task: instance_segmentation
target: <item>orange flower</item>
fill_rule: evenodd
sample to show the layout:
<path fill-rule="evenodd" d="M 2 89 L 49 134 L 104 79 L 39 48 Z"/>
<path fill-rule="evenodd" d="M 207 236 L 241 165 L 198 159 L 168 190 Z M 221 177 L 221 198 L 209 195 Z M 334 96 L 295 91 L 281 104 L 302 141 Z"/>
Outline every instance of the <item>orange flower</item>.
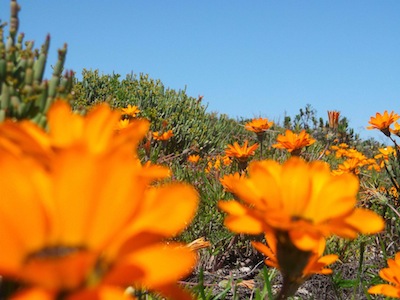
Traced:
<path fill-rule="evenodd" d="M 200 156 L 198 155 L 189 155 L 187 161 L 188 159 L 188 162 L 195 164 L 197 164 L 200 159 Z"/>
<path fill-rule="evenodd" d="M 155 140 L 162 141 L 166 141 L 168 140 L 173 136 L 175 135 L 173 134 L 172 130 L 168 130 L 168 131 L 161 134 L 158 132 L 153 132 L 153 137 Z"/>
<path fill-rule="evenodd" d="M 390 136 L 390 132 L 389 129 L 390 125 L 399 119 L 400 117 L 398 114 L 394 113 L 394 111 L 390 112 L 390 114 L 385 110 L 383 114 L 378 113 L 377 112 L 375 117 L 371 117 L 369 123 L 372 126 L 368 126 L 367 129 L 378 129 L 387 136 Z"/>
<path fill-rule="evenodd" d="M 221 157 L 219 156 L 215 156 L 217 157 L 208 157 L 207 167 L 205 168 L 205 172 L 208 173 L 209 173 L 214 170 L 218 172 L 220 170 L 221 164 Z"/>
<path fill-rule="evenodd" d="M 252 145 L 253 146 L 248 147 L 248 141 L 246 140 L 243 145 L 242 147 L 236 142 L 235 141 L 233 145 L 228 145 L 228 147 L 225 151 L 225 152 L 228 157 L 232 157 L 237 159 L 239 161 L 246 161 L 250 158 L 249 157 L 254 155 L 255 154 L 255 150 L 257 149 L 259 145 L 257 143 Z"/>
<path fill-rule="evenodd" d="M 277 144 L 272 145 L 272 147 L 280 149 L 286 149 L 291 153 L 294 155 L 298 155 L 303 147 L 311 145 L 316 141 L 315 139 L 311 138 L 309 134 L 304 130 L 303 130 L 298 134 L 293 133 L 291 130 L 287 129 L 285 133 L 285 135 L 278 135 L 277 140 Z"/>
<path fill-rule="evenodd" d="M 328 111 L 328 115 L 329 127 L 332 128 L 336 129 L 338 127 L 339 117 L 340 116 L 340 112 L 336 111 Z"/>
<path fill-rule="evenodd" d="M 338 169 L 331 172 L 335 175 L 340 175 L 346 173 L 352 173 L 358 175 L 360 172 L 359 168 L 363 166 L 364 166 L 365 163 L 361 160 L 357 158 L 350 158 L 346 160 L 342 163 L 343 164 L 338 165 Z"/>
<path fill-rule="evenodd" d="M 136 117 L 137 114 L 141 112 L 140 111 L 138 107 L 133 105 L 133 107 L 130 103 L 127 108 L 123 108 L 121 109 L 122 113 L 122 114 L 127 115 L 131 117 Z"/>
<path fill-rule="evenodd" d="M 233 181 L 233 193 L 243 202 L 233 201 L 219 201 L 219 207 L 228 214 L 224 224 L 234 232 L 240 233 L 257 234 L 270 231 L 279 231 L 286 232 L 295 246 L 300 249 L 306 251 L 313 249 L 326 237 L 333 235 L 349 238 L 355 238 L 358 233 L 375 233 L 381 231 L 384 227 L 383 219 L 373 212 L 365 209 L 355 208 L 359 183 L 357 177 L 351 174 L 345 174 L 338 176 L 333 176 L 328 165 L 320 161 L 308 163 L 297 157 L 292 157 L 282 165 L 272 160 L 261 161 L 251 163 L 249 167 L 249 178 Z"/>
<path fill-rule="evenodd" d="M 380 161 L 379 167 L 383 168 L 385 166 L 385 162 L 388 162 L 389 158 L 392 156 L 396 157 L 397 155 L 397 154 L 394 148 L 390 146 L 386 146 L 388 147 L 378 149 L 380 153 L 374 156 L 375 159 Z"/>
<path fill-rule="evenodd" d="M 251 121 L 245 124 L 245 129 L 257 133 L 262 133 L 269 129 L 273 124 L 273 121 L 270 121 L 266 118 L 257 118 L 259 119 L 254 119 Z"/>
<path fill-rule="evenodd" d="M 232 161 L 232 159 L 228 156 L 226 155 L 222 157 L 223 164 L 226 166 L 227 166 L 231 165 Z"/>
<path fill-rule="evenodd" d="M 124 287 L 131 285 L 156 291 L 173 298 L 184 293 L 176 287 L 176 281 L 190 272 L 196 261 L 196 255 L 183 245 L 174 243 L 164 244 L 164 240 L 181 232 L 193 218 L 197 205 L 197 193 L 192 187 L 178 183 L 150 188 L 154 180 L 163 178 L 168 175 L 168 169 L 156 166 L 142 166 L 131 148 L 139 143 L 145 133 L 142 122 L 134 123 L 138 126 L 131 131 L 114 131 L 118 119 L 110 109 L 103 106 L 95 108 L 85 117 L 72 114 L 58 101 L 49 111 L 50 130 L 48 134 L 28 122 L 16 123 L 9 122 L 0 126 L 0 170 L 0 189 L 2 193 L 0 205 L 0 274 L 5 278 L 17 279 L 33 289 L 21 290 L 18 299 L 31 299 L 36 295 L 58 300 L 61 293 L 65 299 L 98 299 L 103 293 L 113 295 L 106 299 L 115 299 L 116 294 L 122 296 Z M 15 135 L 4 130 L 9 127 Z"/>
<path fill-rule="evenodd" d="M 121 119 L 117 124 L 116 128 L 117 130 L 124 129 L 128 127 L 130 123 L 129 119 Z"/>
<path fill-rule="evenodd" d="M 380 294 L 389 297 L 400 298 L 400 252 L 396 253 L 396 254 L 394 259 L 387 259 L 388 267 L 380 270 L 379 274 L 381 278 L 389 282 L 391 284 L 379 284 L 368 289 L 368 293 L 373 294 Z"/>

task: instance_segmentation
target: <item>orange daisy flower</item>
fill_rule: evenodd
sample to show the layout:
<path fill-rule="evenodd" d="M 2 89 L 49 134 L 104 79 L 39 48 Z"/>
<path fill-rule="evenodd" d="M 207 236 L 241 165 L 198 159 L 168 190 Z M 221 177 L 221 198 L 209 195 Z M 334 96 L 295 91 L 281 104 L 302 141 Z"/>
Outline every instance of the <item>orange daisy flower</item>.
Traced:
<path fill-rule="evenodd" d="M 138 122 L 133 130 L 114 131 L 118 117 L 108 108 L 101 106 L 94 109 L 85 117 L 72 114 L 63 103 L 58 102 L 49 110 L 49 123 L 50 129 L 48 134 L 28 122 L 16 123 L 9 122 L 0 126 L 0 165 L 1 173 L 0 188 L 2 195 L 0 202 L 0 273 L 5 278 L 11 278 L 27 284 L 27 289 L 18 292 L 17 299 L 58 299 L 61 293 L 65 299 L 110 299 L 122 296 L 125 287 L 130 285 L 159 292 L 167 297 L 187 299 L 191 297 L 176 286 L 176 281 L 189 273 L 196 262 L 196 255 L 182 244 L 173 243 L 165 244 L 164 240 L 181 232 L 194 216 L 198 201 L 197 192 L 188 185 L 176 183 L 163 186 L 151 187 L 154 180 L 163 178 L 168 175 L 168 169 L 156 166 L 142 166 L 133 154 L 132 146 L 137 145 L 144 135 L 148 123 Z M 11 128 L 14 135 L 4 129 Z M 54 119 L 56 115 L 62 119 Z"/>
<path fill-rule="evenodd" d="M 389 297 L 400 298 L 400 252 L 398 252 L 393 259 L 387 259 L 388 267 L 380 270 L 379 274 L 381 278 L 389 282 L 391 284 L 379 284 L 368 289 L 368 293 L 373 294 L 380 294 Z"/>
<path fill-rule="evenodd" d="M 189 155 L 187 159 L 188 162 L 195 164 L 197 164 L 200 159 L 200 156 L 198 155 Z"/>
<path fill-rule="evenodd" d="M 129 103 L 128 107 L 124 108 L 121 109 L 123 115 L 126 115 L 130 117 L 136 117 L 137 114 L 141 112 L 140 111 L 138 107 L 130 104 Z"/>
<path fill-rule="evenodd" d="M 166 141 L 168 140 L 173 136 L 175 135 L 173 134 L 172 130 L 168 130 L 168 131 L 161 134 L 158 132 L 153 132 L 153 134 L 152 134 L 154 139 L 160 141 Z"/>
<path fill-rule="evenodd" d="M 332 174 L 336 175 L 340 175 L 346 173 L 352 173 L 356 175 L 360 173 L 360 167 L 364 166 L 366 162 L 357 158 L 349 158 L 346 160 L 341 164 L 337 166 L 339 167 L 336 170 L 332 171 Z"/>
<path fill-rule="evenodd" d="M 230 157 L 235 158 L 239 161 L 246 161 L 252 156 L 255 154 L 255 150 L 257 149 L 259 145 L 257 143 L 252 145 L 248 148 L 248 141 L 246 140 L 243 145 L 244 146 L 240 146 L 236 141 L 233 145 L 228 145 L 228 147 L 225 151 L 226 156 Z"/>
<path fill-rule="evenodd" d="M 390 136 L 390 132 L 389 127 L 396 121 L 400 118 L 400 116 L 393 111 L 389 114 L 387 110 L 385 110 L 383 114 L 378 113 L 377 112 L 375 117 L 371 117 L 369 122 L 368 123 L 372 125 L 367 127 L 367 129 L 378 129 L 387 136 Z"/>
<path fill-rule="evenodd" d="M 256 134 L 265 132 L 267 130 L 273 125 L 273 121 L 270 121 L 266 118 L 257 118 L 259 119 L 254 119 L 251 121 L 245 124 L 245 129 L 256 133 Z"/>
<path fill-rule="evenodd" d="M 254 162 L 249 165 L 249 178 L 237 180 L 233 187 L 233 192 L 241 201 L 219 201 L 219 207 L 228 214 L 224 224 L 234 232 L 240 233 L 257 234 L 270 231 L 278 231 L 287 232 L 290 239 L 297 248 L 306 251 L 312 250 L 327 237 L 333 235 L 349 238 L 355 238 L 358 233 L 375 233 L 380 231 L 385 227 L 382 218 L 372 211 L 360 208 L 355 208 L 359 183 L 357 177 L 351 174 L 345 174 L 338 176 L 332 175 L 328 164 L 318 161 L 308 163 L 297 157 L 292 157 L 282 165 L 275 161 L 270 160 Z"/>
<path fill-rule="evenodd" d="M 278 135 L 277 140 L 277 144 L 272 145 L 272 147 L 280 149 L 285 149 L 287 150 L 294 155 L 299 155 L 302 148 L 313 144 L 316 140 L 310 137 L 310 135 L 304 130 L 303 130 L 298 134 L 293 133 L 291 130 L 287 129 L 285 133 L 285 135 Z"/>

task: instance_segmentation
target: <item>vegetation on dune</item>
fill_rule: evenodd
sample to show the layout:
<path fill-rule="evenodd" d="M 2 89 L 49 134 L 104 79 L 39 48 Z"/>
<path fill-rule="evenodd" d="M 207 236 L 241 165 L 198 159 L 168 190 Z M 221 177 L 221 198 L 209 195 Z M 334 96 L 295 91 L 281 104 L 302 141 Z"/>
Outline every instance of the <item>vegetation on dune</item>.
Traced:
<path fill-rule="evenodd" d="M 145 75 L 100 75 L 98 71 L 83 70 L 82 80 L 74 79 L 70 71 L 62 76 L 66 48 L 62 48 L 51 79 L 47 82 L 43 77 L 49 42 L 48 38 L 41 50 L 33 50 L 33 43 L 22 44 L 23 36 L 18 35 L 18 3 L 12 0 L 9 35 L 5 42 L 3 36 L 6 24 L 0 25 L 0 174 L 0 299 L 7 299 L 270 299 L 322 299 L 363 299 L 400 298 L 399 207 L 400 149 L 396 141 L 400 135 L 399 115 L 393 112 L 378 113 L 365 122 L 369 129 L 381 131 L 390 145 L 382 145 L 373 140 L 363 140 L 349 127 L 347 118 L 334 109 L 322 118 L 309 103 L 294 116 L 286 116 L 282 124 L 264 117 L 236 120 L 215 112 L 208 112 L 201 96 L 191 98 L 184 90 L 176 91 Z"/>

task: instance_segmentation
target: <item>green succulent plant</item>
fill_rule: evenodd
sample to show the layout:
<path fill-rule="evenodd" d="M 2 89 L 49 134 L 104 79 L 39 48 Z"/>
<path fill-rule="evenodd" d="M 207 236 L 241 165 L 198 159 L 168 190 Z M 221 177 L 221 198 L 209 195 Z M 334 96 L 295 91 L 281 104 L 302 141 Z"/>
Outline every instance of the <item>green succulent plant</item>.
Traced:
<path fill-rule="evenodd" d="M 16 0 L 10 0 L 10 6 L 11 10 L 9 26 L 9 34 L 6 40 L 4 38 L 5 28 L 8 23 L 0 22 L 0 122 L 6 118 L 21 119 L 31 119 L 43 127 L 46 123 L 46 112 L 56 97 L 69 98 L 73 83 L 73 72 L 69 71 L 62 75 L 67 51 L 67 44 L 58 50 L 58 60 L 54 66 L 50 80 L 45 80 L 44 76 L 50 42 L 50 37 L 48 34 L 40 50 L 34 48 L 34 41 L 28 41 L 24 42 L 24 33 L 18 33 L 19 25 L 19 20 L 18 15 L 20 7 Z"/>

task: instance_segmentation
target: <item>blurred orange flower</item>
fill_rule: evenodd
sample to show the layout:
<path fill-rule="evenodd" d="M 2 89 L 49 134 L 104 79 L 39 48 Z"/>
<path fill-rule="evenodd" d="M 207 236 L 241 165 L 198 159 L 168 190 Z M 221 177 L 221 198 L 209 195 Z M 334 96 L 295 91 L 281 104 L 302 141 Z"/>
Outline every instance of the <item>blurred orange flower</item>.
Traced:
<path fill-rule="evenodd" d="M 14 123 L 10 121 L 0 125 L 0 188 L 2 195 L 0 202 L 0 274 L 5 278 L 10 278 L 26 283 L 27 289 L 18 294 L 19 299 L 32 299 L 33 295 L 56 299 L 62 294 L 64 299 L 97 299 L 103 293 L 122 297 L 124 287 L 131 285 L 156 291 L 168 297 L 181 296 L 185 293 L 177 288 L 176 281 L 189 273 L 196 262 L 196 255 L 182 244 L 173 243 L 165 244 L 164 240 L 181 232 L 194 216 L 198 201 L 197 192 L 190 186 L 177 183 L 151 188 L 153 180 L 161 179 L 168 175 L 168 168 L 150 165 L 142 166 L 134 154 L 136 146 L 144 136 L 149 123 L 136 122 L 137 128 L 114 131 L 119 116 L 103 105 L 95 108 L 85 117 L 72 114 L 67 103 L 56 102 L 49 112 L 49 134 L 29 122 Z"/>
<path fill-rule="evenodd" d="M 299 155 L 302 148 L 313 144 L 316 140 L 310 137 L 310 135 L 304 130 L 303 130 L 298 134 L 292 132 L 291 130 L 287 129 L 285 133 L 285 135 L 278 135 L 277 140 L 277 144 L 272 145 L 272 147 L 280 149 L 285 149 L 287 150 L 294 155 Z"/>
<path fill-rule="evenodd" d="M 391 124 L 398 120 L 400 116 L 393 111 L 389 114 L 387 110 L 385 110 L 383 114 L 378 113 L 377 112 L 375 117 L 371 117 L 369 123 L 372 126 L 368 126 L 367 129 L 378 129 L 387 136 L 390 136 L 390 132 L 389 128 Z"/>
<path fill-rule="evenodd" d="M 153 134 L 152 134 L 154 139 L 160 141 L 166 141 L 168 140 L 173 136 L 175 135 L 173 134 L 172 130 L 169 130 L 161 134 L 158 132 L 153 132 Z"/>
<path fill-rule="evenodd" d="M 240 233 L 257 234 L 270 231 L 280 231 L 287 232 L 294 245 L 301 250 L 310 251 L 326 237 L 333 235 L 349 238 L 355 238 L 358 233 L 375 233 L 380 231 L 385 227 L 382 218 L 375 213 L 366 209 L 356 208 L 359 183 L 357 177 L 351 174 L 345 174 L 338 176 L 332 175 L 328 164 L 318 161 L 308 163 L 297 157 L 292 157 L 282 165 L 275 161 L 270 160 L 253 162 L 249 165 L 249 178 L 241 179 L 231 183 L 234 194 L 242 201 L 219 201 L 219 207 L 228 214 L 224 224 L 233 232 Z"/>
<path fill-rule="evenodd" d="M 257 143 L 252 145 L 248 148 L 248 141 L 246 140 L 243 145 L 244 146 L 240 146 L 236 141 L 233 145 L 228 145 L 228 147 L 225 151 L 225 154 L 229 157 L 235 158 L 239 161 L 246 161 L 252 156 L 255 154 L 255 150 L 257 149 L 259 145 Z"/>
<path fill-rule="evenodd" d="M 391 284 L 379 284 L 368 289 L 368 293 L 373 294 L 380 294 L 389 297 L 400 298 L 400 252 L 396 253 L 396 254 L 394 259 L 387 259 L 388 268 L 381 269 L 379 273 L 380 277 L 385 280 Z"/>
<path fill-rule="evenodd" d="M 50 160 L 53 158 L 61 151 L 74 148 L 80 151 L 90 153 L 93 155 L 107 155 L 111 153 L 114 155 L 124 155 L 129 158 L 136 157 L 136 149 L 139 143 L 149 128 L 149 122 L 145 120 L 133 120 L 128 127 L 119 130 L 115 130 L 119 121 L 119 113 L 111 110 L 109 106 L 105 104 L 101 104 L 92 108 L 85 117 L 72 112 L 68 103 L 59 99 L 50 108 L 47 115 L 49 129 L 47 133 L 35 124 L 29 121 L 24 121 L 17 123 L 10 120 L 0 124 L 0 148 L 13 154 L 20 157 L 28 155 L 40 160 L 46 165 L 51 165 Z"/>
<path fill-rule="evenodd" d="M 245 124 L 245 129 L 257 133 L 262 133 L 269 129 L 273 124 L 273 121 L 270 121 L 266 118 L 257 118 L 259 119 L 254 119 L 251 121 Z"/>

